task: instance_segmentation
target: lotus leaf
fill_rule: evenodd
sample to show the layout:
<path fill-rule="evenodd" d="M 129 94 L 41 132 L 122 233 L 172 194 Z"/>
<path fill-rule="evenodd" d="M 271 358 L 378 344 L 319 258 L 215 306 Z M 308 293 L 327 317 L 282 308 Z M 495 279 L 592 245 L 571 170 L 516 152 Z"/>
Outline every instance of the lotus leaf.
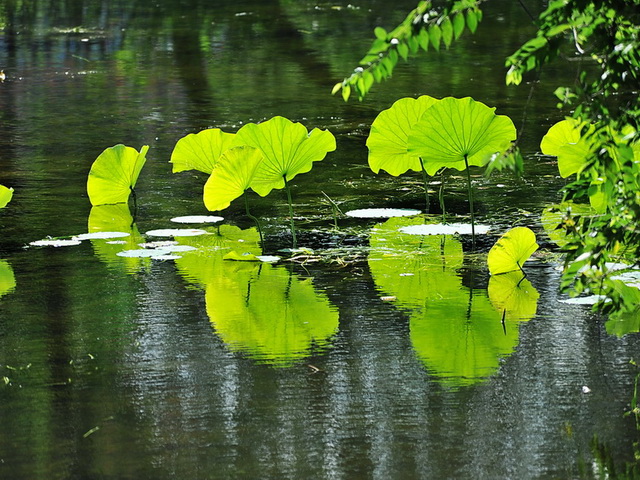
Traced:
<path fill-rule="evenodd" d="M 516 138 L 516 128 L 509 117 L 495 114 L 495 108 L 491 108 L 469 97 L 460 99 L 448 97 L 435 103 L 425 111 L 420 120 L 413 126 L 408 139 L 408 154 L 422 157 L 427 173 L 432 174 L 443 167 L 463 170 L 469 165 L 484 166 L 494 154 L 505 152 Z"/>
<path fill-rule="evenodd" d="M 339 316 L 325 295 L 317 293 L 309 279 L 301 279 L 286 269 L 265 264 L 261 264 L 251 269 L 245 269 L 241 274 L 221 277 L 206 288 L 206 307 L 213 327 L 222 340 L 233 350 L 245 353 L 260 362 L 281 366 L 288 366 L 310 354 L 312 348 L 327 348 L 329 340 L 338 330 Z"/>
<path fill-rule="evenodd" d="M 298 174 L 310 171 L 314 162 L 324 159 L 327 153 L 336 149 L 335 138 L 332 133 L 326 130 L 313 129 L 309 134 L 304 125 L 293 122 L 283 117 L 278 116 L 259 124 L 250 123 L 245 125 L 237 132 L 235 145 L 246 145 L 262 150 L 264 158 L 255 172 L 251 187 L 255 191 L 261 196 L 265 196 L 273 189 L 285 188 L 285 180 L 290 181 Z"/>
<path fill-rule="evenodd" d="M 368 163 L 375 174 L 382 169 L 395 176 L 402 174 L 409 170 L 421 171 L 422 168 L 419 155 L 409 153 L 407 149 L 409 136 L 413 127 L 420 119 L 426 110 L 439 101 L 431 96 L 421 96 L 416 99 L 410 98 L 404 98 L 397 101 L 389 108 L 380 112 L 372 124 L 370 133 L 366 143 L 369 150 Z M 437 169 L 432 171 L 428 170 L 432 175 Z"/>
<path fill-rule="evenodd" d="M 537 313 L 537 301 L 539 297 L 539 293 L 523 275 L 521 271 L 514 271 L 499 275 L 494 275 L 490 277 L 488 288 L 488 296 L 491 303 L 501 314 L 504 313 L 504 319 L 510 321 L 525 321 L 531 319 Z"/>
<path fill-rule="evenodd" d="M 568 118 L 557 123 L 550 128 L 543 138 L 540 145 L 543 154 L 558 157 L 558 167 L 560 175 L 564 178 L 580 171 L 585 163 L 585 160 L 591 152 L 591 145 L 585 138 L 582 133 L 585 124 L 574 118 Z"/>
<path fill-rule="evenodd" d="M 3 260 L 0 260 L 0 297 L 4 295 L 13 291 L 16 285 L 15 277 L 12 269 L 9 263 Z"/>
<path fill-rule="evenodd" d="M 206 208 L 211 211 L 221 210 L 227 208 L 233 200 L 242 195 L 249 187 L 253 181 L 256 170 L 264 158 L 262 151 L 256 148 L 244 145 L 232 148 L 226 151 L 220 158 L 216 167 L 205 184 L 203 197 Z"/>
<path fill-rule="evenodd" d="M 10 188 L 3 185 L 0 185 L 0 208 L 4 208 L 11 200 L 13 195 L 13 188 Z"/>
<path fill-rule="evenodd" d="M 109 204 L 126 203 L 138 179 L 140 172 L 146 161 L 146 154 L 149 147 L 144 145 L 139 152 L 131 147 L 120 144 L 104 150 L 94 162 L 89 173 L 87 183 L 87 190 L 92 206 Z"/>
<path fill-rule="evenodd" d="M 190 134 L 178 140 L 172 153 L 170 161 L 173 165 L 172 169 L 173 173 L 194 169 L 210 175 L 217 163 L 220 156 L 231 147 L 236 135 L 225 132 L 217 128 L 213 128 L 204 130 L 196 134 Z"/>
<path fill-rule="evenodd" d="M 490 250 L 487 258 L 487 262 L 489 270 L 492 275 L 496 275 L 506 273 L 517 270 L 521 270 L 524 263 L 538 248 L 535 235 L 533 231 L 526 227 L 516 227 L 503 234 Z"/>

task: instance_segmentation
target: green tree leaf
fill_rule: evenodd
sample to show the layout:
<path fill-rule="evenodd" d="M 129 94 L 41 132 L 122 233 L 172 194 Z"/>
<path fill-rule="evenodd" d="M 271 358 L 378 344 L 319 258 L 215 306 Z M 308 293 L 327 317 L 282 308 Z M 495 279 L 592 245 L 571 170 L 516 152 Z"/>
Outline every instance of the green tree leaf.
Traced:
<path fill-rule="evenodd" d="M 202 130 L 196 134 L 189 134 L 178 140 L 172 153 L 170 161 L 173 165 L 172 169 L 173 173 L 194 169 L 205 173 L 210 174 L 214 168 L 219 158 L 225 151 L 231 147 L 234 140 L 235 135 L 230 133 L 224 132 L 217 128 Z"/>
<path fill-rule="evenodd" d="M 397 101 L 389 108 L 380 112 L 372 124 L 369 136 L 366 143 L 369 150 L 368 163 L 375 174 L 382 169 L 395 176 L 402 174 L 409 170 L 421 171 L 419 155 L 411 154 L 407 151 L 407 146 L 409 135 L 413 127 L 419 120 L 427 109 L 439 100 L 429 96 L 421 96 L 416 99 L 410 98 L 404 98 Z"/>
<path fill-rule="evenodd" d="M 327 130 L 314 129 L 309 133 L 304 125 L 297 123 L 283 117 L 278 116 L 259 124 L 249 123 L 242 127 L 236 134 L 236 145 L 247 145 L 261 150 L 265 157 L 256 170 L 250 187 L 259 194 L 264 197 L 274 188 L 285 188 L 284 176 L 288 182 L 299 174 L 310 171 L 314 162 L 323 160 L 328 153 L 336 149 L 335 137 Z"/>
<path fill-rule="evenodd" d="M 226 209 L 233 200 L 242 195 L 249 187 L 254 177 L 255 171 L 264 157 L 263 153 L 259 149 L 248 146 L 238 146 L 227 150 L 219 159 L 216 167 L 207 181 L 204 187 L 203 197 L 206 208 L 211 211 Z"/>
<path fill-rule="evenodd" d="M 146 153 L 150 147 L 144 145 L 139 152 L 131 147 L 120 144 L 104 150 L 95 160 L 88 175 L 87 186 L 87 191 L 92 205 L 98 205 L 122 203 L 126 203 L 138 179 L 140 172 L 146 161 Z"/>
<path fill-rule="evenodd" d="M 505 152 L 516 138 L 516 128 L 509 117 L 495 114 L 495 108 L 491 108 L 468 97 L 460 99 L 448 97 L 437 102 L 425 111 L 421 118 L 413 127 L 409 135 L 407 151 L 409 155 L 422 158 L 427 172 L 431 175 L 443 167 L 465 170 L 465 156 L 469 165 L 482 166 L 487 163 L 492 155 Z"/>
<path fill-rule="evenodd" d="M 448 49 L 453 40 L 454 36 L 454 31 L 453 24 L 448 16 L 443 18 L 443 20 L 440 26 L 442 34 L 442 39 L 446 47 Z"/>
<path fill-rule="evenodd" d="M 11 200 L 13 196 L 13 192 L 14 192 L 13 188 L 10 188 L 3 185 L 0 185 L 0 208 L 4 208 Z"/>
<path fill-rule="evenodd" d="M 503 234 L 490 250 L 487 257 L 487 262 L 489 270 L 492 275 L 497 275 L 514 271 L 521 270 L 524 263 L 538 248 L 535 235 L 533 231 L 526 227 L 516 227 Z"/>

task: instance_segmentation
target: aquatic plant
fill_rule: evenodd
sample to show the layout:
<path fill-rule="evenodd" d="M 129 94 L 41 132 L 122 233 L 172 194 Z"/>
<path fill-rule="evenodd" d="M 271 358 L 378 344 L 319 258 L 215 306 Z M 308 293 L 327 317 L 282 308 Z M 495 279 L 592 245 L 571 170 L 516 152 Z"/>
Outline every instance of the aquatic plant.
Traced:
<path fill-rule="evenodd" d="M 4 208 L 11 200 L 13 196 L 13 192 L 14 192 L 13 188 L 7 187 L 3 185 L 0 185 L 0 208 Z"/>
<path fill-rule="evenodd" d="M 140 172 L 146 161 L 146 154 L 149 148 L 145 145 L 138 151 L 131 147 L 119 144 L 103 151 L 92 164 L 87 181 L 87 191 L 91 204 L 95 206 L 109 204 L 126 203 L 133 192 L 134 206 L 136 199 L 134 188 L 139 176 Z"/>
<path fill-rule="evenodd" d="M 173 173 L 194 169 L 209 174 L 211 174 L 221 155 L 231 147 L 235 137 L 234 134 L 225 132 L 217 128 L 211 128 L 199 132 L 195 134 L 189 134 L 179 139 L 176 144 L 172 152 L 170 161 Z"/>
<path fill-rule="evenodd" d="M 522 267 L 524 263 L 539 247 L 534 232 L 526 227 L 516 227 L 511 229 L 502 235 L 490 250 L 487 257 L 487 264 L 491 275 L 498 275 L 520 270 L 526 276 Z"/>

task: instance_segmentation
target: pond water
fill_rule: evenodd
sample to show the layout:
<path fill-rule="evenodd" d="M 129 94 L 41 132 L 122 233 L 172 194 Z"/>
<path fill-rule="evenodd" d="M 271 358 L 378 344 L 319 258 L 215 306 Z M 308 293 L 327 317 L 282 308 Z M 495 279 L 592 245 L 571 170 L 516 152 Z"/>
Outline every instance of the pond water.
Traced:
<path fill-rule="evenodd" d="M 585 307 L 561 303 L 559 273 L 552 253 L 527 263 L 527 280 L 490 278 L 484 263 L 485 248 L 511 225 L 530 226 L 545 249 L 553 250 L 540 225 L 540 211 L 557 197 L 562 184 L 553 161 L 538 154 L 540 137 L 561 117 L 551 94 L 558 84 L 570 84 L 575 73 L 562 66 L 544 71 L 540 83 L 506 88 L 503 60 L 534 31 L 517 1 L 489 1 L 477 35 L 466 35 L 447 52 L 423 54 L 420 59 L 398 67 L 392 80 L 375 88 L 365 101 L 345 103 L 329 94 L 332 86 L 350 72 L 367 49 L 374 26 L 393 27 L 415 4 L 411 1 L 169 1 L 146 2 L 83 0 L 55 2 L 0 0 L 0 65 L 7 77 L 0 85 L 0 183 L 16 189 L 12 202 L 0 214 L 0 478 L 50 478 L 399 478 L 599 478 L 604 464 L 623 470 L 639 437 L 629 410 L 640 337 L 609 335 L 603 320 Z M 373 174 L 367 165 L 366 137 L 373 118 L 400 97 L 419 95 L 473 97 L 512 117 L 520 130 L 525 176 L 473 174 L 478 220 L 493 229 L 475 255 L 466 236 L 416 236 L 399 233 L 401 227 L 424 223 L 422 216 L 388 220 L 338 217 L 336 230 L 329 197 L 344 211 L 371 207 L 423 209 L 419 177 Z M 213 126 L 230 132 L 277 115 L 334 132 L 338 149 L 292 183 L 300 246 L 311 248 L 292 255 L 278 252 L 290 243 L 285 192 L 251 197 L 252 213 L 262 219 L 266 236 L 263 247 L 240 201 L 224 211 L 221 225 L 176 224 L 172 217 L 209 214 L 201 199 L 206 175 L 195 172 L 172 174 L 169 159 L 178 138 Z M 124 206 L 91 208 L 86 192 L 87 172 L 102 149 L 119 143 L 151 147 L 138 184 L 136 212 Z M 160 251 L 176 260 L 120 256 L 140 243 L 161 240 L 144 232 L 169 228 L 198 228 L 206 234 L 176 237 L 178 249 Z M 446 203 L 452 219 L 466 222 L 468 207 L 461 175 L 447 179 Z M 60 247 L 30 246 L 34 240 L 113 230 L 130 234 L 123 238 L 83 240 L 79 245 Z M 286 257 L 275 263 L 237 262 L 222 259 L 231 250 Z"/>

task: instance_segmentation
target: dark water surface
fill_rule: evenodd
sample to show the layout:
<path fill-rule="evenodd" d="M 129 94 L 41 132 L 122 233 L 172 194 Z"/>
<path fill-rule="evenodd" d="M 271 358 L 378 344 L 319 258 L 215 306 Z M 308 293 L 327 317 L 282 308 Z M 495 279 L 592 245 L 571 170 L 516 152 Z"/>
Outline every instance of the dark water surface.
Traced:
<path fill-rule="evenodd" d="M 639 440 L 631 417 L 623 417 L 633 397 L 633 358 L 639 359 L 640 337 L 607 335 L 602 320 L 584 308 L 559 302 L 557 269 L 551 262 L 531 262 L 522 303 L 530 312 L 502 327 L 484 263 L 468 253 L 468 241 L 399 237 L 393 222 L 340 219 L 337 233 L 324 192 L 345 210 L 375 206 L 423 208 L 418 177 L 375 175 L 367 167 L 366 135 L 377 113 L 405 95 L 472 96 L 512 117 L 520 128 L 527 172 L 521 180 L 506 174 L 474 178 L 478 218 L 500 232 L 513 225 L 527 225 L 547 247 L 538 216 L 562 185 L 553 162 L 538 155 L 539 140 L 549 126 L 562 118 L 550 93 L 560 84 L 569 84 L 576 73 L 560 67 L 545 70 L 529 104 L 530 85 L 505 88 L 503 61 L 533 30 L 517 2 L 488 2 L 478 34 L 464 36 L 449 52 L 423 54 L 419 60 L 398 67 L 392 81 L 376 87 L 366 101 L 345 103 L 328 93 L 354 66 L 366 50 L 376 24 L 391 28 L 415 2 L 203 1 L 145 2 L 81 0 L 57 2 L 0 0 L 0 66 L 7 78 L 0 86 L 0 183 L 15 188 L 14 199 L 0 215 L 0 479 L 127 478 L 284 478 L 397 479 L 599 478 L 602 464 L 593 448 L 595 438 L 619 470 L 632 459 L 632 442 Z M 172 174 L 169 158 L 178 138 L 214 126 L 233 133 L 245 123 L 262 121 L 276 115 L 334 132 L 339 148 L 294 181 L 293 192 L 302 245 L 332 248 L 321 261 L 314 255 L 272 265 L 222 261 L 230 242 L 257 249 L 256 233 L 238 201 L 223 213 L 226 224 L 206 237 L 180 240 L 199 249 L 171 262 L 117 257 L 121 245 L 95 240 L 71 247 L 25 247 L 34 240 L 85 233 L 97 221 L 86 194 L 86 177 L 92 162 L 103 149 L 118 143 L 151 146 L 138 186 L 135 226 L 125 214 L 119 224 L 141 242 L 147 230 L 176 227 L 171 217 L 208 214 L 201 199 L 205 175 L 192 172 Z M 288 243 L 287 203 L 282 190 L 263 198 L 252 197 L 253 213 L 264 219 L 267 254 Z M 467 214 L 463 182 L 453 176 L 446 197 L 451 214 Z"/>

